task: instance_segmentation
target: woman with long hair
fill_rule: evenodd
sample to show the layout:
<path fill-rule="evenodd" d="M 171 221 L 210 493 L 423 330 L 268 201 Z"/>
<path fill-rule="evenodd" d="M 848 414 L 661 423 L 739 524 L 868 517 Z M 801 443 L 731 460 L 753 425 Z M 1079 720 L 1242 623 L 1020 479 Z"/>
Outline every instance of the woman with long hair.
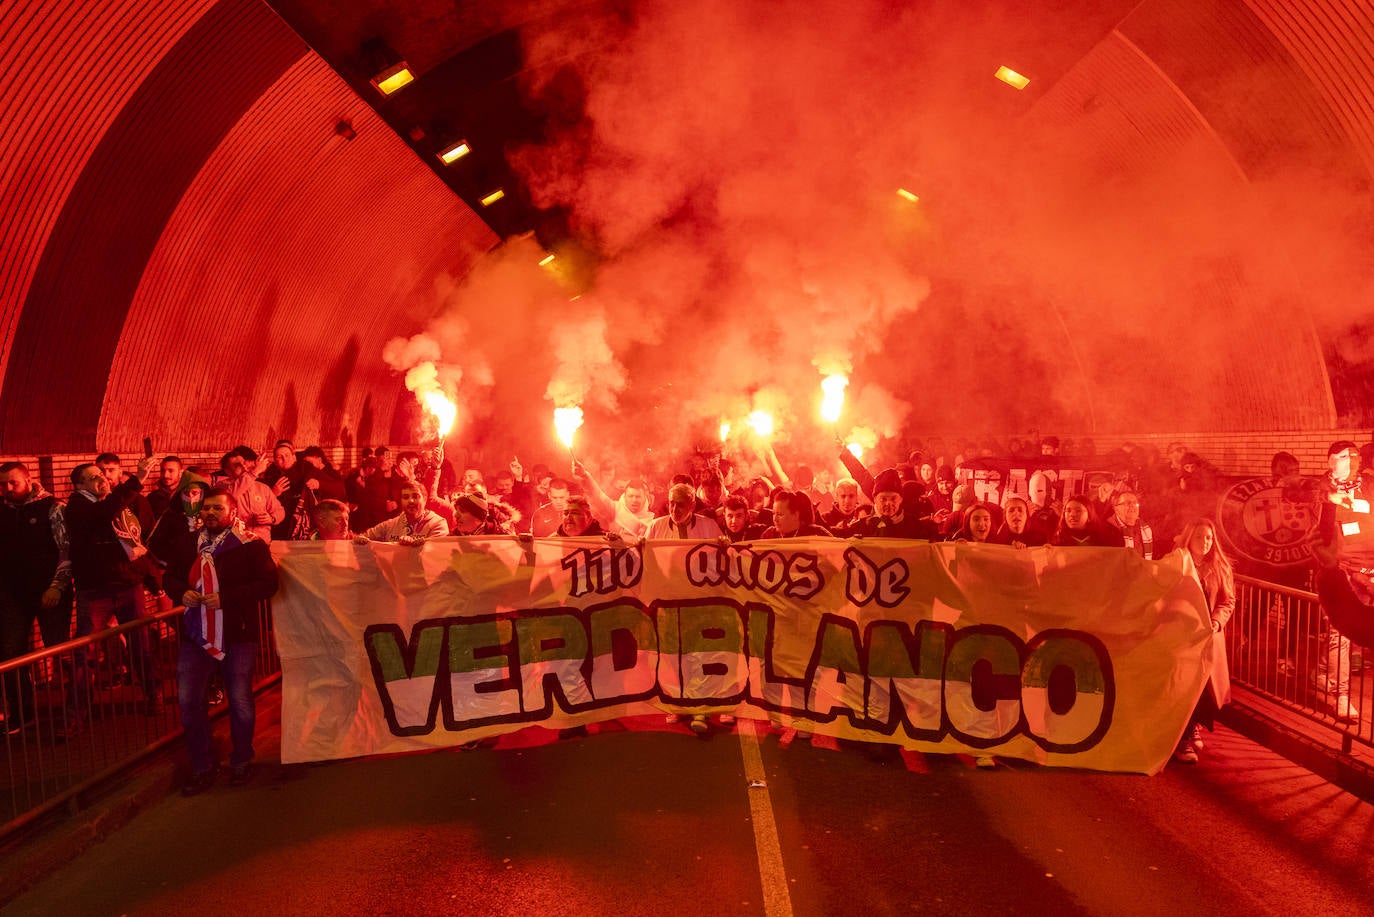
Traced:
<path fill-rule="evenodd" d="M 1204 725 L 1210 730 L 1218 709 L 1230 701 L 1230 685 L 1224 638 L 1224 629 L 1235 609 L 1235 588 L 1232 564 L 1220 546 L 1215 525 L 1210 518 L 1197 518 L 1187 524 L 1178 539 L 1179 550 L 1185 552 L 1195 566 L 1210 616 L 1214 645 L 1214 665 L 1212 675 L 1175 752 L 1175 758 L 1186 763 L 1197 763 L 1199 751 L 1203 748 L 1202 729 Z"/>
<path fill-rule="evenodd" d="M 1072 496 L 1065 499 L 1061 518 L 1056 533 L 1049 543 L 1060 546 L 1124 547 L 1120 533 L 1102 524 L 1095 514 L 1090 500 L 1083 496 Z"/>
<path fill-rule="evenodd" d="M 1046 541 L 1046 534 L 1040 531 L 1032 522 L 1029 502 L 1023 497 L 1016 495 L 1010 495 L 1003 501 L 1003 522 L 989 542 L 1023 548 L 1043 545 Z"/>

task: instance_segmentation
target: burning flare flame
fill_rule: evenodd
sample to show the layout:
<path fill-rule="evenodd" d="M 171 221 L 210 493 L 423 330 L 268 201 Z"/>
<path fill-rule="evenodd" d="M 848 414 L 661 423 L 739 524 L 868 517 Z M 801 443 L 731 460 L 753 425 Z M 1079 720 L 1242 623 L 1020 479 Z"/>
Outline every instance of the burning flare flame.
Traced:
<path fill-rule="evenodd" d="M 580 406 L 554 408 L 554 424 L 559 440 L 570 450 L 572 450 L 575 432 L 583 425 L 583 412 Z"/>
<path fill-rule="evenodd" d="M 762 410 L 756 410 L 749 414 L 747 421 L 757 435 L 766 438 L 773 434 L 775 426 L 772 414 Z"/>
<path fill-rule="evenodd" d="M 837 423 L 842 413 L 845 397 L 845 390 L 849 381 L 846 376 L 839 374 L 832 374 L 823 379 L 821 384 L 823 395 L 820 411 L 822 419 L 831 424 Z"/>
<path fill-rule="evenodd" d="M 422 402 L 426 410 L 435 417 L 438 428 L 438 434 L 441 439 L 450 433 L 455 423 L 457 414 L 457 407 L 455 403 L 441 392 L 436 390 L 423 393 Z"/>
<path fill-rule="evenodd" d="M 725 442 L 729 436 L 731 431 L 731 424 L 728 422 L 721 422 L 719 430 L 720 441 Z"/>
<path fill-rule="evenodd" d="M 849 442 L 846 447 L 850 453 L 854 455 L 855 458 L 862 459 L 864 451 L 863 445 L 857 442 Z"/>

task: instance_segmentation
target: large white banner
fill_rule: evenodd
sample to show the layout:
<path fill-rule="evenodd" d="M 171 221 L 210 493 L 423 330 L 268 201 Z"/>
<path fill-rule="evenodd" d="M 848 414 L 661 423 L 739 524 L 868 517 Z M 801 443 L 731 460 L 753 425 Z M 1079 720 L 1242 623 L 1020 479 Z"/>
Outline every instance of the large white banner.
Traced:
<path fill-rule="evenodd" d="M 794 539 L 735 546 L 680 541 L 612 549 L 601 539 L 490 538 L 441 538 L 418 547 L 340 542 L 273 543 L 283 582 L 272 606 L 283 671 L 282 760 L 298 762 L 447 746 L 536 724 L 554 728 L 657 711 L 727 713 L 800 725 L 835 737 L 895 743 L 924 751 L 987 754 L 1102 770 L 1156 773 L 1168 760 L 1211 671 L 1214 642 L 1202 593 L 1183 554 L 1152 563 L 1125 549 L 1011 547 L 879 540 Z"/>

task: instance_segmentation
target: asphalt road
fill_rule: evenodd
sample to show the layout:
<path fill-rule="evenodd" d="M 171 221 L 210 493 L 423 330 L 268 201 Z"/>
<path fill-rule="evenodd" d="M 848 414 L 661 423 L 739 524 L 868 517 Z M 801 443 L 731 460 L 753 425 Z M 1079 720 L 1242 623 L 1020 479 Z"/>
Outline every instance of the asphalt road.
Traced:
<path fill-rule="evenodd" d="M 611 723 L 589 737 L 552 742 L 544 730 L 530 730 L 500 747 L 283 768 L 266 763 L 248 788 L 219 785 L 195 800 L 170 797 L 9 905 L 6 914 L 533 914 L 1158 914 L 1374 914 L 1374 807 L 1225 729 L 1212 737 L 1202 763 L 1150 778 L 1007 766 L 986 772 L 955 756 L 895 755 L 876 761 L 861 749 L 816 747 L 767 735 L 756 745 L 766 786 L 750 787 L 745 767 L 752 738 L 723 733 L 704 740 L 644 722 L 649 731 L 623 731 Z"/>

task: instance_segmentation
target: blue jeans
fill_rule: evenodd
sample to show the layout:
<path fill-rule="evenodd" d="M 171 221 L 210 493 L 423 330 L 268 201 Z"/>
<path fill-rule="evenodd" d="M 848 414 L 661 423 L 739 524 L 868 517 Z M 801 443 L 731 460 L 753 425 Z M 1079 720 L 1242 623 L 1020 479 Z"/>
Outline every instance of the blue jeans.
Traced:
<path fill-rule="evenodd" d="M 258 648 L 257 643 L 236 643 L 226 646 L 224 660 L 215 660 L 203 647 L 182 640 L 179 647 L 177 674 L 180 714 L 190 755 L 193 774 L 207 773 L 215 766 L 206 697 L 210 676 L 218 668 L 223 678 L 228 706 L 232 747 L 229 764 L 235 768 L 247 765 L 254 757 L 252 742 L 255 724 L 255 709 L 252 680 Z"/>
<path fill-rule="evenodd" d="M 76 611 L 76 638 L 83 637 L 109 626 L 112 618 L 120 625 L 140 618 L 143 608 L 141 587 L 126 586 L 97 589 L 79 589 L 75 591 Z M 149 648 L 149 633 L 147 628 L 138 628 L 125 634 L 124 639 L 128 647 L 131 671 L 148 699 L 159 695 L 159 686 L 155 677 L 152 654 Z M 75 651 L 75 669 L 72 694 L 68 702 L 69 725 L 79 727 L 88 716 L 91 700 L 91 666 L 93 647 L 83 647 Z"/>

